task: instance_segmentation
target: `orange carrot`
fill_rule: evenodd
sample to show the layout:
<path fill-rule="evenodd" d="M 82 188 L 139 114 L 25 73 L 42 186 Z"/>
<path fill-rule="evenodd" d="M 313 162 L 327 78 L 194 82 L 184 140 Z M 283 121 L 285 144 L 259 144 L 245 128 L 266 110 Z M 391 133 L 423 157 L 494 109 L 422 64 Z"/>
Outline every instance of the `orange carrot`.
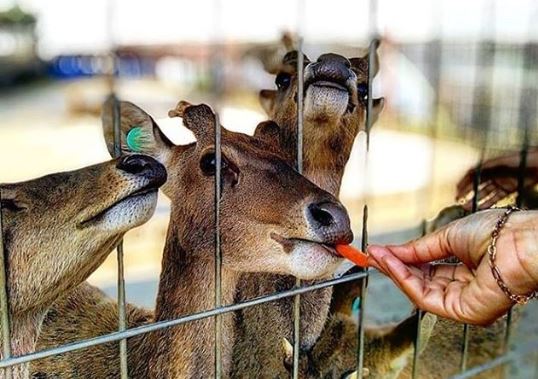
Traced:
<path fill-rule="evenodd" d="M 363 252 L 355 248 L 351 245 L 336 245 L 336 251 L 343 257 L 349 260 L 359 267 L 368 267 L 368 255 Z"/>

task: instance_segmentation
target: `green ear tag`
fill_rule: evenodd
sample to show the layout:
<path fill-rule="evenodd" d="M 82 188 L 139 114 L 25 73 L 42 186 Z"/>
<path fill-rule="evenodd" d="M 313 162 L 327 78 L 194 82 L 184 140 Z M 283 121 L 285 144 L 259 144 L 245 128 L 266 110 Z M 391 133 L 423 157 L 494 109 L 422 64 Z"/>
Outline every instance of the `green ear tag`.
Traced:
<path fill-rule="evenodd" d="M 360 310 L 361 298 L 357 297 L 355 299 L 352 304 L 352 313 L 358 313 Z"/>
<path fill-rule="evenodd" d="M 134 152 L 141 152 L 142 150 L 143 141 L 144 137 L 142 132 L 142 128 L 139 126 L 134 126 L 127 134 L 126 138 L 126 142 L 129 149 Z"/>

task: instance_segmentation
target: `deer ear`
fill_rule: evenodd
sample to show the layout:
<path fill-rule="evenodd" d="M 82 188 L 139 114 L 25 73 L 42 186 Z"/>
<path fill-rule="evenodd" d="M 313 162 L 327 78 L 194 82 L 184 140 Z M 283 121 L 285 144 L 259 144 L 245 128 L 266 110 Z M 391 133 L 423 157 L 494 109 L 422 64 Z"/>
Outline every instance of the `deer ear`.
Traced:
<path fill-rule="evenodd" d="M 363 57 L 350 58 L 349 60 L 353 69 L 358 72 L 367 77 L 368 73 L 369 53 L 367 52 Z M 375 55 L 373 60 L 374 64 L 373 71 L 373 76 L 375 77 L 379 71 L 379 57 L 378 53 L 379 43 L 376 46 Z"/>
<path fill-rule="evenodd" d="M 183 117 L 183 125 L 193 132 L 197 140 L 197 144 L 204 146 L 214 144 L 215 138 L 215 128 L 217 120 L 216 116 L 210 107 L 207 104 L 193 105 L 185 101 L 180 101 L 175 108 L 168 113 L 169 117 Z"/>
<path fill-rule="evenodd" d="M 345 378 L 346 379 L 353 379 L 367 378 L 370 374 L 369 368 L 363 367 L 362 374 L 363 375 L 359 378 L 358 374 L 357 376 L 357 371 L 353 371 L 352 373 L 346 375 Z"/>
<path fill-rule="evenodd" d="M 268 116 L 272 117 L 274 109 L 277 94 L 277 90 L 261 90 L 259 94 L 259 100 L 262 107 Z"/>
<path fill-rule="evenodd" d="M 377 121 L 384 107 L 385 102 L 383 97 L 375 99 L 373 99 L 372 114 L 372 118 L 371 125 L 374 125 Z"/>
<path fill-rule="evenodd" d="M 280 136 L 281 130 L 278 124 L 271 120 L 267 120 L 259 123 L 255 130 L 254 135 L 258 139 L 263 141 L 277 149 L 280 149 Z"/>
<path fill-rule="evenodd" d="M 291 367 L 293 364 L 293 347 L 289 340 L 285 338 L 282 338 L 282 346 L 284 353 L 284 365 L 287 367 Z"/>
<path fill-rule="evenodd" d="M 389 362 L 389 367 L 393 377 L 397 377 L 409 362 L 412 358 L 414 348 L 414 344 L 417 327 L 417 315 L 413 314 L 398 324 L 380 338 L 381 345 L 391 347 L 387 351 L 388 356 L 382 358 L 385 362 Z M 424 312 L 421 326 L 420 335 L 421 345 L 419 351 L 419 355 L 423 352 L 429 340 L 437 320 L 437 316 Z"/>
<path fill-rule="evenodd" d="M 109 97 L 103 106 L 102 115 L 102 124 L 105 141 L 109 152 L 111 156 L 115 156 L 114 145 L 114 107 L 119 106 L 121 153 L 141 153 L 149 155 L 164 163 L 165 163 L 168 152 L 174 146 L 166 136 L 164 135 L 155 122 L 147 113 L 137 106 L 129 102 L 124 101 L 116 102 L 113 97 Z"/>
<path fill-rule="evenodd" d="M 17 190 L 16 185 L 8 185 L 10 184 L 0 187 L 0 208 L 4 210 L 15 212 L 19 212 L 30 208 L 30 204 Z"/>

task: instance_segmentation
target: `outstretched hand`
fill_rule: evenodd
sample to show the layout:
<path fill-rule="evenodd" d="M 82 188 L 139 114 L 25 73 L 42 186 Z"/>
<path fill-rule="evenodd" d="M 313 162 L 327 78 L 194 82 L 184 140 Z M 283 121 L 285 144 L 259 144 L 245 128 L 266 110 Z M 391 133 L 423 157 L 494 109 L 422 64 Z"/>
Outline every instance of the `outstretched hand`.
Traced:
<path fill-rule="evenodd" d="M 491 273 L 486 252 L 494 226 L 505 210 L 488 210 L 460 219 L 429 235 L 399 246 L 379 246 L 373 245 L 369 247 L 370 259 L 369 264 L 389 276 L 404 293 L 420 308 L 443 317 L 474 324 L 488 324 L 504 314 L 512 305 L 511 301 L 501 289 Z M 518 212 L 510 216 L 497 241 L 497 265 L 501 271 L 502 277 L 513 293 L 524 294 L 532 292 L 538 286 L 538 212 Z M 458 257 L 462 262 L 457 264 L 431 262 L 448 258 L 453 256 Z"/>
<path fill-rule="evenodd" d="M 485 209 L 489 208 L 497 202 L 518 190 L 518 179 L 520 172 L 520 153 L 516 152 L 511 154 L 487 160 L 482 163 L 480 171 L 480 185 L 478 191 L 479 209 Z M 463 199 L 462 205 L 466 210 L 470 210 L 472 206 L 473 185 L 473 181 L 476 174 L 476 168 L 471 168 L 462 178 L 457 185 L 457 192 L 456 199 Z M 527 156 L 527 163 L 524 175 L 524 187 L 528 188 L 538 184 L 538 149 L 529 152 Z"/>

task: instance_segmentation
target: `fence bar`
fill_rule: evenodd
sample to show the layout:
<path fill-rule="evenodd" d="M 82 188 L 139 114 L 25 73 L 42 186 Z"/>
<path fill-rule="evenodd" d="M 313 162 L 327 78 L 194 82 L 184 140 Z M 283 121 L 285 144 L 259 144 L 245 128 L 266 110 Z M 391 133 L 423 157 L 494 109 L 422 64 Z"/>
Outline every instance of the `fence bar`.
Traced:
<path fill-rule="evenodd" d="M 118 315 L 118 330 L 121 332 L 127 329 L 126 320 L 126 300 L 125 291 L 124 268 L 124 259 L 123 240 L 121 240 L 117 247 L 117 293 Z M 122 155 L 121 140 L 121 117 L 120 104 L 115 94 L 112 94 L 113 102 L 113 119 L 114 141 L 114 155 L 116 159 Z M 120 370 L 122 379 L 127 379 L 128 377 L 127 341 L 124 339 L 119 341 L 120 353 Z"/>
<path fill-rule="evenodd" d="M 368 274 L 361 272 L 342 276 L 343 277 L 328 280 L 297 288 L 259 297 L 243 302 L 223 306 L 217 309 L 213 309 L 189 315 L 172 320 L 163 321 L 128 329 L 121 332 L 115 332 L 101 336 L 63 345 L 59 347 L 40 351 L 35 353 L 14 357 L 0 361 L 0 369 L 7 367 L 73 351 L 79 350 L 107 343 L 114 342 L 170 327 L 179 325 L 226 313 L 234 312 L 242 309 L 286 298 L 292 297 L 296 295 L 310 292 L 359 279 L 363 278 Z"/>
<path fill-rule="evenodd" d="M 424 313 L 421 309 L 416 309 L 416 333 L 414 343 L 413 365 L 412 368 L 412 379 L 417 378 L 418 370 L 418 365 L 419 361 L 418 359 L 420 351 L 421 341 L 421 336 L 422 320 Z M 423 219 L 421 226 L 421 236 L 426 236 L 427 221 L 426 219 Z"/>
<path fill-rule="evenodd" d="M 478 210 L 479 196 L 479 188 L 481 176 L 481 170 L 483 159 L 484 159 L 485 149 L 483 148 L 481 152 L 480 160 L 476 167 L 475 172 L 473 179 L 473 189 L 472 210 L 472 214 Z M 469 340 L 470 328 L 468 324 L 464 324 L 463 329 L 463 338 L 461 351 L 460 372 L 465 372 L 467 366 L 468 350 Z"/>
<path fill-rule="evenodd" d="M 215 304 L 215 308 L 221 307 L 222 299 L 222 288 L 221 271 L 222 255 L 221 246 L 220 223 L 220 209 L 221 187 L 221 164 L 222 160 L 221 135 L 220 123 L 218 115 L 216 113 L 215 134 L 215 160 L 216 164 L 215 179 L 215 197 L 214 201 L 215 221 Z M 220 315 L 215 315 L 215 377 L 222 378 L 222 319 Z"/>
<path fill-rule="evenodd" d="M 11 349 L 10 326 L 8 297 L 7 286 L 6 258 L 3 240 L 3 233 L 2 212 L 0 206 L 0 301 L 2 344 L 2 359 L 9 359 L 11 356 Z M 3 370 L 5 378 L 10 379 L 12 375 L 12 370 L 8 368 Z M 1 202 L 1 190 L 0 192 L 0 204 Z"/>
<path fill-rule="evenodd" d="M 364 332 L 364 325 L 365 309 L 367 288 L 369 275 L 368 268 L 360 269 L 360 273 L 366 274 L 360 282 L 361 288 L 360 304 L 358 318 L 358 328 L 357 361 L 357 378 L 361 378 L 364 364 L 364 341 L 365 337 Z M 364 204 L 363 213 L 362 233 L 361 246 L 361 250 L 365 252 L 367 250 L 368 240 L 367 222 L 368 218 L 368 206 Z"/>
<path fill-rule="evenodd" d="M 373 105 L 373 95 L 372 91 L 373 85 L 373 75 L 375 71 L 376 67 L 375 66 L 377 62 L 375 58 L 376 54 L 376 50 L 380 43 L 378 39 L 374 38 L 371 42 L 369 46 L 368 61 L 368 79 L 367 83 L 368 87 L 367 108 L 366 117 L 366 144 L 367 152 L 369 151 L 370 141 L 370 133 L 372 125 Z"/>
<path fill-rule="evenodd" d="M 485 363 L 474 367 L 470 369 L 463 373 L 454 376 L 450 379 L 462 379 L 473 378 L 477 375 L 481 373 L 492 369 L 502 365 L 507 364 L 515 360 L 519 357 L 529 355 L 537 351 L 538 351 L 538 340 L 533 340 L 517 347 L 517 349 L 511 351 Z"/>
<path fill-rule="evenodd" d="M 303 110 L 304 72 L 303 40 L 300 35 L 298 42 L 297 51 L 298 51 L 297 68 L 297 143 L 297 170 L 301 175 L 303 170 Z M 299 379 L 299 373 L 300 341 L 300 319 L 301 315 L 300 308 L 300 293 L 294 297 L 293 314 L 294 335 L 293 366 L 293 371 L 292 375 L 293 379 Z M 300 279 L 296 279 L 295 287 L 300 287 L 301 283 Z"/>

